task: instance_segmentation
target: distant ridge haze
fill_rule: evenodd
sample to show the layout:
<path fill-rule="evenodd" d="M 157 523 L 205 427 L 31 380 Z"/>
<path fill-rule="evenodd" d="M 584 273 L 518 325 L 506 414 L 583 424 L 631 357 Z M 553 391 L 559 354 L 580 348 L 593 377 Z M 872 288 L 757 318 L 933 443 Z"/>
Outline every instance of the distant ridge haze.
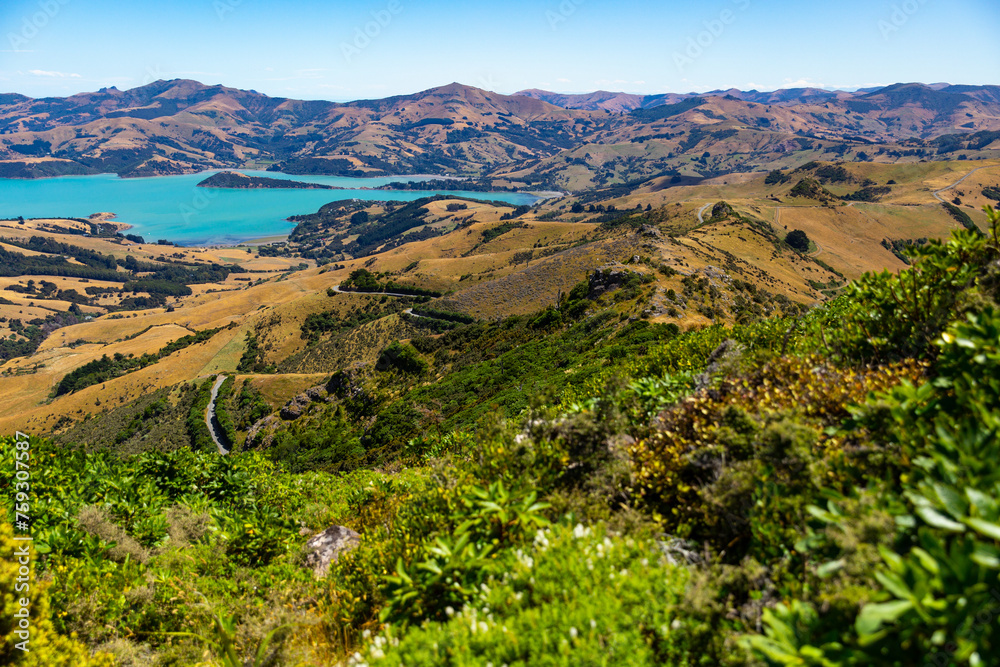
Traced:
<path fill-rule="evenodd" d="M 706 92 L 670 93 L 648 95 L 600 90 L 588 93 L 561 93 L 537 89 L 518 90 L 514 95 L 532 97 L 561 107 L 592 110 L 602 109 L 620 113 L 642 108 L 652 108 L 666 104 L 674 104 L 684 99 L 730 95 L 742 100 L 763 104 L 784 105 L 853 98 L 892 88 L 903 87 L 925 88 L 935 92 L 944 91 L 951 88 L 967 91 L 972 88 L 989 89 L 995 86 L 956 86 L 943 82 L 928 84 L 914 82 L 884 86 L 864 87 L 851 90 L 812 87 L 782 88 L 771 91 L 743 90 L 735 88 L 711 90 Z"/>

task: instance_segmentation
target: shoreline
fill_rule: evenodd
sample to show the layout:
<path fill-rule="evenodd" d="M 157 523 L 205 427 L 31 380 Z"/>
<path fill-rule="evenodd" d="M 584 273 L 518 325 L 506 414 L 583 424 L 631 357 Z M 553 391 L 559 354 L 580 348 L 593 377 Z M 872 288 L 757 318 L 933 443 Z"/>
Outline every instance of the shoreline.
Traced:
<path fill-rule="evenodd" d="M 107 225 L 113 227 L 118 231 L 123 231 L 134 228 L 134 225 L 127 223 L 116 221 L 117 214 L 110 212 L 99 212 L 88 215 L 88 220 L 95 224 Z"/>
<path fill-rule="evenodd" d="M 210 242 L 202 242 L 194 243 L 189 245 L 180 243 L 176 243 L 177 247 L 189 248 L 212 249 L 246 247 L 254 247 L 282 242 L 286 242 L 291 233 L 254 237 L 236 241 L 212 243 Z"/>
<path fill-rule="evenodd" d="M 468 180 L 474 176 L 441 175 L 427 174 L 392 174 L 361 176 L 342 176 L 334 174 L 293 174 L 286 172 L 268 172 L 260 169 L 247 167 L 220 167 L 198 171 L 184 171 L 179 173 L 131 175 L 122 176 L 115 172 L 102 172 L 87 174 L 63 174 L 29 177 L 0 177 L 0 180 L 25 181 L 25 182 L 45 180 L 59 178 L 90 178 L 104 176 L 113 176 L 121 180 L 130 180 L 148 178 L 164 178 L 219 173 L 227 171 L 248 171 L 266 173 L 278 173 L 295 177 L 326 177 L 368 179 L 390 178 L 397 179 L 408 179 Z M 23 162 L 23 160 L 0 160 L 0 163 Z"/>
<path fill-rule="evenodd" d="M 78 195 L 76 204 L 89 208 L 91 212 L 78 216 L 48 216 L 44 206 L 34 208 L 42 214 L 27 219 L 66 220 L 77 220 L 73 225 L 81 225 L 81 232 L 93 231 L 94 224 L 100 226 L 97 236 L 115 232 L 123 236 L 127 234 L 141 235 L 148 243 L 160 237 L 180 247 L 218 247 L 257 246 L 286 241 L 292 230 L 275 220 L 275 226 L 265 225 L 255 230 L 248 224 L 247 234 L 225 234 L 225 228 L 207 226 L 197 230 L 181 224 L 166 226 L 170 229 L 147 230 L 142 206 L 131 206 L 124 215 L 107 209 L 114 207 L 113 199 L 106 194 L 118 191 L 103 183 L 94 190 L 104 193 L 99 199 Z M 407 202 L 420 198 L 438 195 L 463 197 L 487 202 L 512 197 L 517 201 L 528 199 L 528 204 L 533 205 L 541 200 L 562 194 L 524 190 L 516 192 L 504 191 L 489 192 L 431 189 L 387 190 L 386 186 L 394 180 L 408 182 L 419 188 L 425 180 L 447 181 L 460 184 L 471 176 L 418 174 L 344 178 L 340 177 L 285 174 L 284 172 L 269 172 L 283 178 L 273 179 L 319 183 L 330 179 L 335 183 L 343 178 L 348 181 L 349 186 L 330 185 L 322 188 L 289 188 L 275 187 L 253 188 L 217 188 L 201 186 L 196 182 L 191 182 L 191 191 L 228 190 L 232 192 L 248 191 L 313 193 L 312 197 L 325 203 L 351 199 L 373 203 L 398 200 Z M 72 188 L 79 192 L 84 179 L 94 179 L 101 182 L 114 181 L 184 178 L 184 180 L 165 187 L 170 190 L 179 188 L 186 198 L 188 181 L 203 180 L 205 175 L 223 171 L 214 169 L 182 175 L 171 174 L 124 179 L 112 173 L 85 175 L 66 175 L 27 179 L 18 178 L 0 179 L 11 183 L 12 192 L 20 193 L 27 199 L 35 189 L 21 191 L 13 184 L 39 180 L 39 192 L 46 192 L 42 180 L 61 179 L 78 182 Z M 313 206 L 291 207 L 293 216 L 316 210 Z M 138 214 L 139 220 L 134 223 L 119 221 L 119 215 L 130 217 Z M 247 170 L 251 178 L 256 177 L 260 170 Z M 287 224 L 288 207 L 280 213 Z M 173 239 L 171 231 L 188 238 Z M 34 201 L 44 202 L 46 198 L 42 196 Z M 92 229 L 85 229 L 84 224 L 90 224 Z M 352 196 L 348 190 L 356 190 Z M 196 204 L 202 200 L 192 199 Z"/>

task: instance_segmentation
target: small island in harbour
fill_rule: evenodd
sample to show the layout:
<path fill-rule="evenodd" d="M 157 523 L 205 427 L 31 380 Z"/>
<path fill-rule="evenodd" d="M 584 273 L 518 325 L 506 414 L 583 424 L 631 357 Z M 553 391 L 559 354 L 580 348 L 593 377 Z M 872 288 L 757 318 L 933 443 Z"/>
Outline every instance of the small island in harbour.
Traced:
<path fill-rule="evenodd" d="M 198 183 L 196 187 L 202 187 L 236 189 L 342 189 L 334 186 L 266 177 L 248 176 L 238 172 L 224 171 L 215 174 Z"/>

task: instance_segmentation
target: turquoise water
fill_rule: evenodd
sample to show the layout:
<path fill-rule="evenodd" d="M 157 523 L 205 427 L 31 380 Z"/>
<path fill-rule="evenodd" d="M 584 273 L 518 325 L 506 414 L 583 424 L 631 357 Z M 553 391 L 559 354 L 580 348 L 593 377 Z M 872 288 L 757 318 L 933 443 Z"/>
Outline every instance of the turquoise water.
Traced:
<path fill-rule="evenodd" d="M 0 218 L 76 217 L 83 219 L 96 212 L 114 212 L 117 221 L 134 225 L 129 232 L 141 235 L 148 241 L 165 239 L 185 245 L 232 243 L 250 239 L 286 234 L 295 226 L 285 219 L 291 215 L 314 213 L 327 202 L 350 199 L 411 201 L 434 193 L 430 191 L 366 191 L 357 188 L 380 186 L 396 180 L 426 180 L 416 177 L 350 178 L 326 176 L 298 176 L 272 172 L 240 170 L 247 174 L 319 183 L 351 189 L 345 190 L 232 190 L 195 187 L 212 172 L 187 175 L 121 179 L 114 175 L 71 176 L 32 180 L 0 179 Z M 452 194 L 481 199 L 499 200 L 519 205 L 534 203 L 538 198 L 528 193 L 489 193 L 456 192 Z"/>

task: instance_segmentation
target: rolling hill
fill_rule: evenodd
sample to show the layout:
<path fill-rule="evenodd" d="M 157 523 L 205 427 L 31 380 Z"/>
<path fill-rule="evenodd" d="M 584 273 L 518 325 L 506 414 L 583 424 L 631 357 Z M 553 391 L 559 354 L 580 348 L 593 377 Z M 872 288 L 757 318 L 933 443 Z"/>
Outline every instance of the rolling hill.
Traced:
<path fill-rule="evenodd" d="M 61 98 L 32 99 L 17 95 L 0 97 L 0 176 L 27 177 L 108 172 L 129 176 L 181 173 L 211 168 L 265 167 L 297 174 L 370 175 L 428 173 L 473 176 L 495 186 L 578 190 L 667 173 L 699 177 L 800 165 L 813 159 L 894 162 L 928 159 L 989 158 L 1000 154 L 1000 89 L 994 86 L 929 86 L 913 83 L 848 93 L 805 88 L 770 92 L 716 91 L 703 94 L 670 94 L 644 97 L 603 92 L 579 96 L 526 91 L 510 97 L 455 83 L 414 94 L 346 103 L 292 100 L 187 80 L 171 80 L 123 91 L 113 88 Z"/>

